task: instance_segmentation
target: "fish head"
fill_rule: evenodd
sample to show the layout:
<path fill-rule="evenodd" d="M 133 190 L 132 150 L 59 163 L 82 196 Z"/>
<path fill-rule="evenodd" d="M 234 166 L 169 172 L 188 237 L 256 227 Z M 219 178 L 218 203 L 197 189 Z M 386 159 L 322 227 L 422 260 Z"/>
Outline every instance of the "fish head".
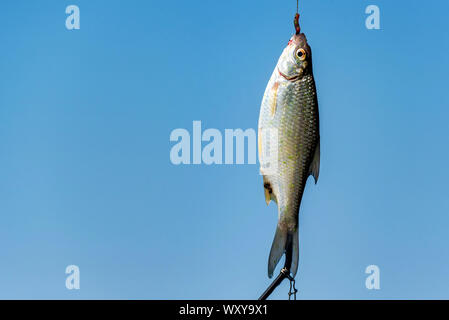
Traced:
<path fill-rule="evenodd" d="M 302 33 L 293 35 L 287 45 L 280 57 L 277 66 L 279 72 L 281 76 L 290 81 L 298 80 L 300 79 L 311 70 L 312 63 L 311 62 L 311 49 L 307 42 L 306 36 Z"/>

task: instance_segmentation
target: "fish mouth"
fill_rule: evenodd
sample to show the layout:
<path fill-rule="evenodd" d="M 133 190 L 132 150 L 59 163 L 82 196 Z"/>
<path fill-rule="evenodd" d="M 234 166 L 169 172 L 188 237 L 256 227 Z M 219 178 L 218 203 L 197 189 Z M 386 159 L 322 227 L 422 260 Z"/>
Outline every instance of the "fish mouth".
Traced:
<path fill-rule="evenodd" d="M 301 74 L 297 74 L 292 76 L 289 76 L 280 71 L 278 67 L 279 76 L 280 75 L 284 78 L 289 81 L 293 81 L 291 82 L 298 80 L 300 78 Z"/>

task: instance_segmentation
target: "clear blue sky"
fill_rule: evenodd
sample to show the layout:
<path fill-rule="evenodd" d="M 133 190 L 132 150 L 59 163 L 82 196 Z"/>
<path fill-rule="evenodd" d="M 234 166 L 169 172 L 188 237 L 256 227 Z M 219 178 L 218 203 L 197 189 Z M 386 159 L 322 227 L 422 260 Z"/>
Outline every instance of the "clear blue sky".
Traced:
<path fill-rule="evenodd" d="M 278 215 L 274 203 L 266 208 L 258 165 L 175 166 L 170 163 L 170 132 L 177 127 L 191 130 L 192 120 L 201 120 L 204 128 L 256 128 L 262 94 L 277 60 L 293 31 L 292 20 L 296 7 L 295 1 L 138 1 L 17 1 L 3 2 L 0 17 L 0 298 L 117 299 L 250 299 L 257 298 L 270 282 L 267 276 L 267 261 Z M 312 46 L 321 117 L 321 172 L 317 186 L 309 181 L 300 213 L 300 263 L 297 281 L 301 299 L 318 298 L 449 298 L 449 199 L 447 195 L 449 176 L 447 75 L 449 71 L 447 17 L 449 5 L 446 1 L 359 1 L 301 0 L 301 25 Z M 76 3 L 81 9 L 81 30 L 65 30 L 65 6 Z M 65 289 L 65 267 L 73 263 L 81 267 L 81 291 Z M 381 269 L 381 291 L 370 291 L 365 288 L 365 268 L 374 263 Z M 365 6 L 376 3 L 381 9 L 381 30 L 365 29 Z M 288 286 L 286 282 L 272 297 L 286 299 Z"/>

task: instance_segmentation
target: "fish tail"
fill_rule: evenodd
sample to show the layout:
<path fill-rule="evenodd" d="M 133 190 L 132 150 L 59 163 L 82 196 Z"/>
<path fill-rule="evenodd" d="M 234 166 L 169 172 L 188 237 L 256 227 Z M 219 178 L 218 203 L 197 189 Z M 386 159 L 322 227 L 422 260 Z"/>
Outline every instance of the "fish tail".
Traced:
<path fill-rule="evenodd" d="M 270 252 L 269 260 L 268 265 L 268 274 L 269 278 L 272 278 L 274 270 L 278 263 L 284 253 L 286 254 L 285 264 L 285 268 L 289 269 L 293 277 L 295 277 L 298 268 L 299 252 L 299 239 L 298 228 L 293 231 L 283 230 L 278 224 L 275 235 Z"/>

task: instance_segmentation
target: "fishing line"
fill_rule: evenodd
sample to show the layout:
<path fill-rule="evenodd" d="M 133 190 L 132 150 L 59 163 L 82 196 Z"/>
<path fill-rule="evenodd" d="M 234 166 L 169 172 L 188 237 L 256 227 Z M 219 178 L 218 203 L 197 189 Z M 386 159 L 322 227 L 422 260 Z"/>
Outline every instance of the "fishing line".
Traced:
<path fill-rule="evenodd" d="M 297 8 L 294 20 L 294 24 L 297 36 L 300 32 L 299 17 L 299 0 L 297 0 Z"/>

